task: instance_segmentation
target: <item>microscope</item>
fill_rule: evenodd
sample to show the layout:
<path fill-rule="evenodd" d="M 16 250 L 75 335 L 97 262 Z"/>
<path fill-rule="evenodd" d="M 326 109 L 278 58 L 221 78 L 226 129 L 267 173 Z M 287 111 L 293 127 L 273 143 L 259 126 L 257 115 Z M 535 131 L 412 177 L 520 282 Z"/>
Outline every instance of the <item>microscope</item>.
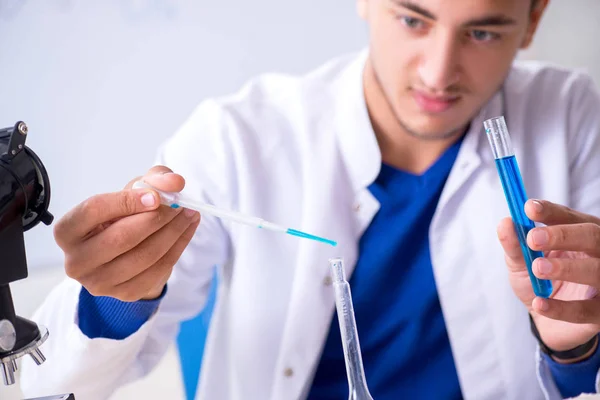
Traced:
<path fill-rule="evenodd" d="M 12 282 L 26 278 L 28 273 L 24 240 L 24 232 L 41 223 L 50 225 L 54 218 L 48 210 L 50 199 L 50 187 L 49 178 L 44 166 L 36 154 L 24 144 L 29 130 L 24 121 L 18 121 L 14 126 L 0 130 L 0 367 L 5 385 L 15 384 L 15 373 L 18 367 L 17 360 L 28 354 L 38 366 L 46 360 L 39 348 L 48 338 L 49 333 L 45 327 L 39 326 L 34 322 L 16 315 L 9 285 Z M 72 394 L 42 398 L 45 399 L 74 399 Z"/>

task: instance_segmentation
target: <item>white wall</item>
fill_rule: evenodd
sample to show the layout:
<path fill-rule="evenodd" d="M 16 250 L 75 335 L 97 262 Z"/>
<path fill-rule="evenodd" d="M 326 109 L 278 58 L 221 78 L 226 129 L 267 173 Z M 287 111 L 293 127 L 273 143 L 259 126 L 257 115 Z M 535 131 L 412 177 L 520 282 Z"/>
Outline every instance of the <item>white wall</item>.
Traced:
<path fill-rule="evenodd" d="M 550 0 L 550 4 L 543 18 L 537 35 L 531 48 L 520 55 L 522 59 L 540 59 L 554 62 L 564 66 L 585 70 L 593 76 L 596 82 L 600 86 L 600 36 L 600 0 Z"/>
<path fill-rule="evenodd" d="M 351 2 L 315 0 L 288 1 L 272 0 L 107 0 L 99 1 L 55 0 L 0 0 L 0 127 L 11 126 L 21 118 L 31 127 L 28 144 L 42 159 L 50 174 L 52 190 L 51 211 L 58 218 L 80 201 L 96 193 L 117 190 L 152 165 L 157 145 L 179 126 L 198 102 L 207 96 L 224 94 L 235 90 L 247 79 L 264 71 L 305 72 L 338 53 L 358 49 L 364 44 L 365 30 L 357 18 Z M 26 233 L 26 245 L 30 269 L 62 263 L 62 254 L 53 241 L 51 228 L 40 226 Z"/>
<path fill-rule="evenodd" d="M 120 189 L 131 178 L 142 173 L 151 165 L 157 145 L 176 129 L 199 101 L 207 96 L 224 94 L 236 90 L 247 78 L 265 71 L 304 72 L 336 54 L 357 49 L 366 44 L 366 30 L 355 14 L 354 1 L 326 0 L 281 1 L 277 0 L 105 0 L 101 1 L 53 0 L 0 0 L 0 127 L 10 126 L 18 119 L 24 119 L 30 126 L 29 146 L 40 155 L 50 174 L 52 185 L 51 210 L 58 218 L 80 201 L 96 193 Z M 527 58 L 548 59 L 567 66 L 587 67 L 600 83 L 600 54 L 598 50 L 600 0 L 553 0 L 532 49 L 522 55 Z M 62 254 L 53 241 L 51 228 L 39 226 L 25 234 L 30 269 L 62 264 Z"/>

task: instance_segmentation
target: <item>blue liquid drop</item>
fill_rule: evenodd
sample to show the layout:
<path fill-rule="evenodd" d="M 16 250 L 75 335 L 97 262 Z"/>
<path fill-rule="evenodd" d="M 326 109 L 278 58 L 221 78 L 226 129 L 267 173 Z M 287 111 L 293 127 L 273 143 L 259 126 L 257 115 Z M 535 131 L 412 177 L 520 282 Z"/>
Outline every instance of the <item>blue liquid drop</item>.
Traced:
<path fill-rule="evenodd" d="M 297 230 L 291 229 L 289 229 L 285 232 L 291 235 L 316 241 L 319 242 L 328 244 L 332 246 L 337 246 L 337 242 L 327 239 L 306 233 Z"/>

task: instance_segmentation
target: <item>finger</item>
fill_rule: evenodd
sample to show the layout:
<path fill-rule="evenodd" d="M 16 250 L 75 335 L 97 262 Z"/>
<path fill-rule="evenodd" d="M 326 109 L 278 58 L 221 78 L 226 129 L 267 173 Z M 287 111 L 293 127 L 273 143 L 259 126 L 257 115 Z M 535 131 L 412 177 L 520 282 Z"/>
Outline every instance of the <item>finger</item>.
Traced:
<path fill-rule="evenodd" d="M 534 221 L 542 223 L 546 225 L 569 224 L 574 224 L 590 222 L 600 225 L 600 218 L 587 214 L 582 213 L 565 206 L 556 204 L 545 200 L 532 199 L 527 201 L 525 205 L 525 211 L 528 217 Z"/>
<path fill-rule="evenodd" d="M 168 173 L 162 174 L 148 175 L 142 178 L 145 182 L 159 190 L 167 192 L 178 192 L 182 191 L 185 185 L 185 181 L 182 176 L 174 173 Z"/>
<path fill-rule="evenodd" d="M 160 283 L 165 283 L 170 275 L 173 267 L 179 259 L 191 240 L 199 224 L 200 220 L 198 219 L 192 223 L 178 239 L 165 255 L 152 266 L 133 278 L 119 285 L 115 289 L 115 296 L 125 301 L 136 301 L 144 297 Z"/>
<path fill-rule="evenodd" d="M 539 314 L 552 319 L 581 324 L 587 323 L 600 324 L 600 299 L 595 298 L 587 300 L 569 301 L 565 301 L 553 299 L 545 299 L 537 297 L 532 301 L 532 309 Z"/>
<path fill-rule="evenodd" d="M 143 177 L 130 181 L 127 187 L 132 187 L 133 183 L 140 179 L 154 187 L 160 190 L 168 192 L 180 192 L 185 186 L 185 179 L 180 175 L 173 172 L 168 168 L 163 166 L 155 166 L 148 171 Z"/>
<path fill-rule="evenodd" d="M 134 183 L 140 180 L 143 180 L 157 189 L 169 192 L 178 192 L 184 189 L 185 183 L 184 178 L 180 175 L 175 173 L 167 167 L 158 165 L 149 169 L 145 175 L 141 177 L 137 177 L 129 182 L 126 186 L 126 189 L 130 189 Z"/>
<path fill-rule="evenodd" d="M 514 224 L 511 218 L 504 218 L 500 223 L 497 229 L 497 234 L 506 256 L 506 262 L 511 272 L 516 272 L 525 271 L 527 267 L 526 266 L 519 241 L 515 231 Z"/>
<path fill-rule="evenodd" d="M 85 235 L 81 240 L 84 241 L 98 234 L 104 230 L 112 224 L 121 218 L 116 219 L 105 222 L 102 223 L 98 225 Z"/>
<path fill-rule="evenodd" d="M 565 258 L 537 258 L 533 263 L 533 271 L 536 276 L 541 279 L 558 280 L 562 281 L 578 283 L 595 287 L 600 289 L 600 259 L 594 258 L 571 259 Z"/>
<path fill-rule="evenodd" d="M 125 187 L 125 189 L 131 189 L 134 183 L 140 179 L 144 179 L 149 176 L 154 175 L 165 175 L 173 172 L 171 169 L 165 166 L 159 165 L 155 165 L 147 171 L 144 175 L 145 176 L 139 176 L 135 178 L 128 182 L 128 183 Z"/>
<path fill-rule="evenodd" d="M 71 250 L 70 260 L 73 266 L 81 272 L 74 272 L 74 278 L 78 279 L 84 274 L 89 273 L 90 267 L 96 268 L 111 261 L 121 255 L 131 250 L 169 223 L 184 210 L 167 207 L 161 207 L 160 209 L 146 213 L 138 214 L 116 221 L 97 235 L 88 239 Z"/>
<path fill-rule="evenodd" d="M 197 219 L 196 222 L 193 222 L 180 237 L 177 241 L 159 262 L 164 262 L 169 265 L 174 266 L 179 260 L 182 254 L 189 244 L 193 238 L 201 219 Z M 162 289 L 168 280 L 172 272 L 172 268 L 166 271 L 162 277 L 158 286 L 162 291 Z M 154 298 L 157 296 L 151 296 Z"/>
<path fill-rule="evenodd" d="M 199 219 L 199 213 L 192 213 L 182 212 L 173 220 L 144 240 L 137 246 L 131 250 L 120 255 L 111 261 L 98 268 L 98 272 L 110 278 L 101 280 L 109 287 L 114 287 L 127 281 L 142 273 L 145 270 L 159 261 L 170 249 L 187 229 L 191 224 L 195 224 Z"/>
<path fill-rule="evenodd" d="M 580 224 L 561 225 L 557 225 L 535 228 L 529 232 L 527 238 L 528 246 L 533 250 L 546 251 L 557 250 L 586 252 L 588 254 L 594 256 L 600 256 L 600 225 L 592 223 L 578 223 Z"/>
<path fill-rule="evenodd" d="M 154 210 L 159 207 L 160 201 L 158 196 L 154 191 L 148 190 L 124 190 L 118 192 L 96 195 L 91 197 L 78 205 L 57 222 L 54 228 L 54 236 L 57 243 L 63 249 L 74 243 L 78 243 L 90 232 L 98 226 L 117 219 L 146 211 Z"/>

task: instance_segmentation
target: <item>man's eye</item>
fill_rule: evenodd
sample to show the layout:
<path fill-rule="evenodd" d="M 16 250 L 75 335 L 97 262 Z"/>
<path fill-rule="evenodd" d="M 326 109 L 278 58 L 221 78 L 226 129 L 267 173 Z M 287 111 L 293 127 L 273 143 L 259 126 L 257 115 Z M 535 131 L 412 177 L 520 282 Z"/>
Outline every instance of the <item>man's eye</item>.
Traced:
<path fill-rule="evenodd" d="M 487 42 L 499 39 L 500 35 L 496 33 L 486 31 L 478 30 L 474 30 L 470 32 L 470 36 L 476 41 L 481 42 Z"/>
<path fill-rule="evenodd" d="M 422 28 L 424 24 L 423 21 L 420 20 L 416 18 L 408 16 L 401 16 L 400 19 L 403 24 L 412 29 L 415 29 Z"/>

